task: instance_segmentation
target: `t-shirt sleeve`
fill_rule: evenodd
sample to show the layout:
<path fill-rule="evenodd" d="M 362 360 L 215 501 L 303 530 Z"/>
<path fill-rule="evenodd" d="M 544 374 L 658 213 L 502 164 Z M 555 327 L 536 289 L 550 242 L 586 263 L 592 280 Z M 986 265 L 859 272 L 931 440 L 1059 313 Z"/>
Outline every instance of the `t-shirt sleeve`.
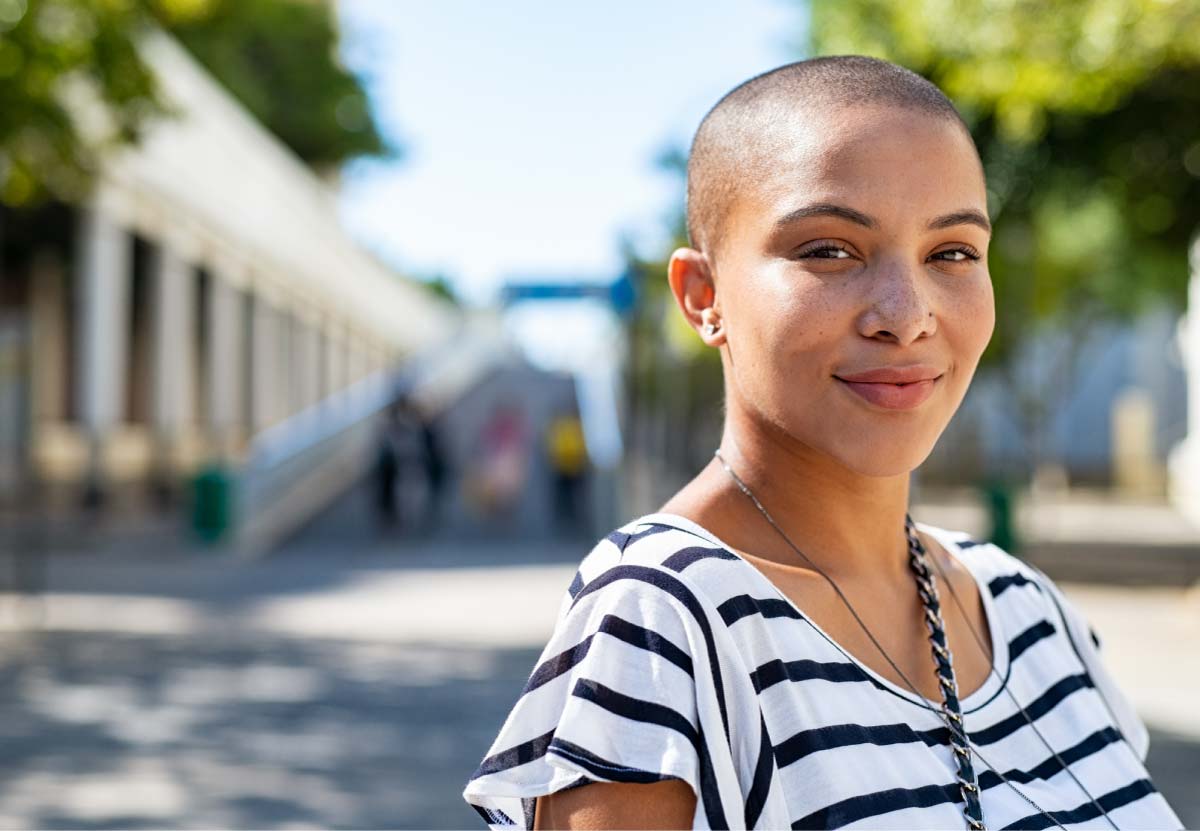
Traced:
<path fill-rule="evenodd" d="M 616 566 L 595 577 L 564 604 L 552 636 L 489 752 L 466 786 L 464 797 L 492 827 L 532 827 L 535 797 L 593 782 L 649 783 L 669 779 L 683 780 L 697 793 L 701 733 L 697 699 L 705 694 L 702 676 L 699 690 L 693 654 L 703 643 L 703 636 L 690 609 L 669 588 L 678 581 L 672 576 L 649 567 Z"/>
<path fill-rule="evenodd" d="M 1149 735 L 1144 723 L 1105 665 L 1102 654 L 1102 640 L 1083 614 L 1048 577 L 1038 571 L 1042 583 L 1048 587 L 1051 600 L 1055 603 L 1065 624 L 1072 643 L 1117 726 L 1139 758 L 1144 762 L 1148 753 Z"/>

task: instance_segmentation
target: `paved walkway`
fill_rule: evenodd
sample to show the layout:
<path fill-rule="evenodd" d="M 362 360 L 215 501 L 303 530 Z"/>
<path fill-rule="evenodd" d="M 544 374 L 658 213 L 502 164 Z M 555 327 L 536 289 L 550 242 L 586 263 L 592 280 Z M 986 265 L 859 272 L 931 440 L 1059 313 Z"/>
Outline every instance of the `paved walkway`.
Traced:
<path fill-rule="evenodd" d="M 479 827 L 478 819 L 458 797 L 466 778 L 482 755 L 533 665 L 572 566 L 544 562 L 576 553 L 573 549 L 474 549 L 457 555 L 438 547 L 343 559 L 300 556 L 255 563 L 186 558 L 166 563 L 53 559 L 46 575 L 50 591 L 37 601 L 1 595 L 0 705 L 7 716 L 0 725 L 5 752 L 0 758 L 0 828 Z M 481 556 L 516 565 L 472 565 Z"/>

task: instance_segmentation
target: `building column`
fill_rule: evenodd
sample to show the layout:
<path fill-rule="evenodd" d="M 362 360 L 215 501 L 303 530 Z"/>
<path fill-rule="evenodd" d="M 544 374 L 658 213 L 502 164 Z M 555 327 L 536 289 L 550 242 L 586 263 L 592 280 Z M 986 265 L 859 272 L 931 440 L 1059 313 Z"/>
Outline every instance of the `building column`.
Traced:
<path fill-rule="evenodd" d="M 207 327 L 209 335 L 207 343 L 209 374 L 205 415 L 211 431 L 210 439 L 220 457 L 230 453 L 240 410 L 240 393 L 244 386 L 245 356 L 240 355 L 242 324 L 241 318 L 242 308 L 239 293 L 220 273 L 212 272 L 211 277 Z"/>
<path fill-rule="evenodd" d="M 319 368 L 318 385 L 318 398 L 323 401 L 335 392 L 332 360 L 333 348 L 332 334 L 327 317 L 322 317 L 317 327 L 318 359 Z"/>
<path fill-rule="evenodd" d="M 237 395 L 238 405 L 236 413 L 236 428 L 237 449 L 240 454 L 254 431 L 253 388 L 256 381 L 253 362 L 256 297 L 249 285 L 236 291 L 239 327 L 237 335 L 237 358 L 240 368 L 240 383 Z"/>
<path fill-rule="evenodd" d="M 324 340 L 320 317 L 312 319 L 307 327 L 309 347 L 309 363 L 307 369 L 307 373 L 310 395 L 310 406 L 319 403 L 324 397 L 325 393 Z"/>
<path fill-rule="evenodd" d="M 152 358 L 152 419 L 157 445 L 157 469 L 162 484 L 169 484 L 178 468 L 179 455 L 195 413 L 194 378 L 197 363 L 193 354 L 195 343 L 195 275 L 191 266 L 175 252 L 169 242 L 158 241 L 151 260 Z"/>
<path fill-rule="evenodd" d="M 367 358 L 364 343 L 352 334 L 348 342 L 349 353 L 348 357 L 350 378 L 352 383 L 356 383 L 364 378 L 367 374 Z"/>
<path fill-rule="evenodd" d="M 76 349 L 78 410 L 89 448 L 89 459 L 85 500 L 95 504 L 103 498 L 105 487 L 105 447 L 113 429 L 123 416 L 127 364 L 132 255 L 132 237 L 93 205 L 79 210 L 77 252 L 75 264 L 77 279 Z"/>
<path fill-rule="evenodd" d="M 337 353 L 335 358 L 337 362 L 337 389 L 345 389 L 359 379 L 354 377 L 354 342 L 350 337 L 350 328 L 345 324 L 341 324 L 337 332 Z"/>
<path fill-rule="evenodd" d="M 251 423 L 247 426 L 252 434 L 260 432 L 274 423 L 277 413 L 276 392 L 281 382 L 278 371 L 278 315 L 259 293 L 253 297 L 250 344 L 252 353 L 248 356 L 252 382 L 250 388 L 250 402 Z"/>
<path fill-rule="evenodd" d="M 297 332 L 299 340 L 297 351 L 300 362 L 298 375 L 300 380 L 300 391 L 297 412 L 309 408 L 318 402 L 321 396 L 320 381 L 321 372 L 319 331 L 317 322 L 308 320 L 303 317 L 297 317 Z"/>
<path fill-rule="evenodd" d="M 378 345 L 373 338 L 366 344 L 367 354 L 367 374 L 374 375 L 381 369 L 382 365 L 381 354 Z"/>
<path fill-rule="evenodd" d="M 277 375 L 281 380 L 280 388 L 276 399 L 277 408 L 274 421 L 284 421 L 297 411 L 298 407 L 299 374 L 298 369 L 300 358 L 298 354 L 297 320 L 293 312 L 286 308 L 281 308 L 276 311 L 277 333 L 275 346 L 279 368 Z"/>
<path fill-rule="evenodd" d="M 344 353 L 342 349 L 339 326 L 332 319 L 327 317 L 323 320 L 322 333 L 322 363 L 323 367 L 322 384 L 322 397 L 327 398 L 339 392 L 345 385 L 342 369 Z"/>
<path fill-rule="evenodd" d="M 35 423 L 63 421 L 67 411 L 66 400 L 67 382 L 71 372 L 68 362 L 68 335 L 66 329 L 67 316 L 65 306 L 67 294 L 66 275 L 61 261 L 56 254 L 43 253 L 36 257 L 32 266 L 30 308 L 32 322 L 30 379 L 32 384 L 33 418 Z"/>

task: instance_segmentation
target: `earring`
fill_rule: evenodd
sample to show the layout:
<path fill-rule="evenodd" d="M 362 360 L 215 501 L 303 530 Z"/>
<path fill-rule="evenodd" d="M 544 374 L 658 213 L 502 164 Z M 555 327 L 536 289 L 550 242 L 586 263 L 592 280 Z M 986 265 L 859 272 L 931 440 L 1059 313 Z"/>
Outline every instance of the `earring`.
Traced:
<path fill-rule="evenodd" d="M 705 334 L 710 337 L 716 334 L 717 327 L 713 322 L 709 322 L 705 324 L 704 329 Z"/>

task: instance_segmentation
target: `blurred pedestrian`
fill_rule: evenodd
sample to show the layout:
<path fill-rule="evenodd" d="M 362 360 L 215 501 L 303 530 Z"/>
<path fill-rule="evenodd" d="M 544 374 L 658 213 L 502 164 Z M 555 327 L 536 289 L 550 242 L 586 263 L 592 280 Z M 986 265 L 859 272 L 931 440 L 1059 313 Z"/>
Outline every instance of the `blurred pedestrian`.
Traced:
<path fill-rule="evenodd" d="M 413 469 L 423 469 L 422 425 L 409 398 L 401 398 L 386 408 L 376 440 L 376 457 L 373 474 L 373 498 L 377 522 L 382 529 L 394 529 L 406 525 L 409 520 L 406 509 L 411 502 L 404 486 L 410 483 Z"/>
<path fill-rule="evenodd" d="M 549 464 L 554 501 L 554 524 L 556 529 L 571 534 L 577 533 L 586 527 L 586 515 L 583 490 L 588 464 L 588 458 L 585 438 L 580 418 L 576 410 L 561 413 L 551 421 L 546 432 L 546 448 Z"/>
<path fill-rule="evenodd" d="M 468 496 L 487 518 L 509 524 L 514 520 L 514 511 L 525 486 L 529 455 L 528 437 L 524 413 L 513 403 L 503 400 L 493 408 L 479 436 L 477 462 L 468 484 Z"/>
<path fill-rule="evenodd" d="M 447 471 L 447 461 L 435 420 L 431 414 L 423 413 L 420 422 L 423 468 L 424 466 L 426 499 L 423 528 L 426 533 L 436 532 L 442 516 L 444 487 Z"/>

